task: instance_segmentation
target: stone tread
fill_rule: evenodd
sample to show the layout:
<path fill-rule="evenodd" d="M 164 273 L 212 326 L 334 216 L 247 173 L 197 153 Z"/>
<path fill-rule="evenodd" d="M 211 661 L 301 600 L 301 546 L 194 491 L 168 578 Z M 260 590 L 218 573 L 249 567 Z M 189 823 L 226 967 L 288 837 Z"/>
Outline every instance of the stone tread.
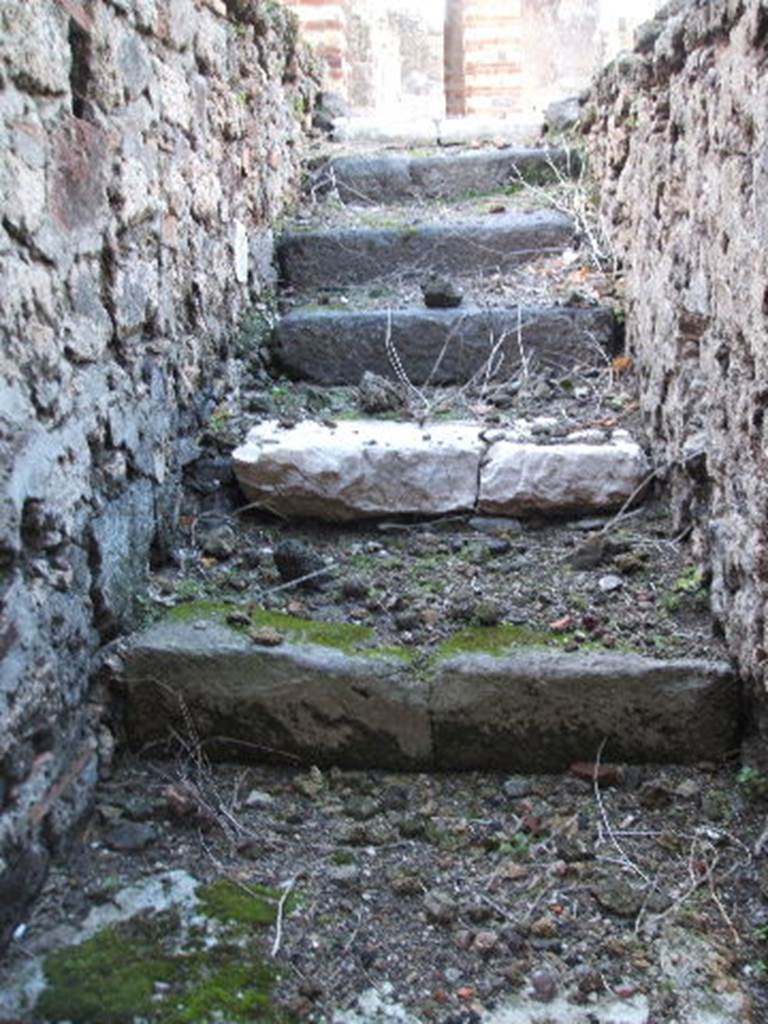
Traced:
<path fill-rule="evenodd" d="M 220 756 L 259 759 L 280 754 L 313 763 L 354 767 L 420 770 L 437 768 L 561 771 L 573 760 L 592 760 L 605 742 L 605 755 L 617 761 L 686 763 L 720 757 L 733 748 L 739 726 L 739 690 L 728 664 L 695 659 L 667 661 L 613 653 L 576 654 L 522 647 L 500 654 L 463 654 L 429 660 L 422 665 L 389 655 L 345 653 L 325 646 L 284 642 L 280 647 L 264 648 L 224 624 L 202 619 L 193 622 L 161 623 L 134 637 L 127 651 L 123 678 L 128 736 L 134 748 L 168 738 L 170 727 L 188 729 L 184 714 L 189 713 L 202 741 L 228 737 L 205 749 Z"/>
<path fill-rule="evenodd" d="M 505 428 L 489 428 L 473 423 L 430 423 L 355 420 L 333 423 L 304 420 L 288 426 L 278 421 L 265 421 L 251 429 L 244 444 L 233 452 L 235 475 L 249 502 L 281 516 L 339 521 L 413 514 L 425 516 L 472 511 L 490 515 L 521 516 L 533 514 L 557 515 L 617 508 L 636 494 L 648 472 L 648 462 L 641 448 L 623 431 L 576 431 L 559 443 L 536 443 L 527 420 Z"/>
<path fill-rule="evenodd" d="M 335 189 L 340 200 L 345 203 L 362 204 L 394 203 L 416 199 L 433 199 L 475 192 L 488 193 L 524 182 L 536 185 L 548 184 L 578 174 L 581 162 L 574 152 L 556 148 L 505 147 L 501 149 L 492 149 L 434 156 L 387 155 L 334 158 L 315 171 L 310 181 L 310 188 L 316 193 Z"/>
<path fill-rule="evenodd" d="M 542 210 L 530 212 L 508 212 L 490 217 L 477 217 L 453 222 L 391 228 L 332 229 L 286 232 L 279 241 L 277 251 L 282 282 L 294 288 L 335 287 L 378 280 L 389 277 L 421 277 L 430 273 L 453 273 L 474 270 L 504 270 L 513 268 L 543 254 L 562 251 L 574 239 L 575 227 L 570 217 L 556 211 Z"/>
<path fill-rule="evenodd" d="M 357 384 L 365 370 L 392 378 L 396 377 L 387 344 L 393 347 L 410 383 L 442 385 L 465 383 L 481 370 L 493 354 L 508 379 L 516 375 L 524 355 L 529 368 L 541 365 L 566 374 L 577 366 L 601 366 L 614 354 L 615 319 L 611 309 L 600 307 L 516 307 L 491 309 L 465 306 L 447 310 L 412 309 L 368 312 L 297 311 L 280 319 L 271 342 L 271 357 L 276 368 L 290 377 L 322 385 Z"/>

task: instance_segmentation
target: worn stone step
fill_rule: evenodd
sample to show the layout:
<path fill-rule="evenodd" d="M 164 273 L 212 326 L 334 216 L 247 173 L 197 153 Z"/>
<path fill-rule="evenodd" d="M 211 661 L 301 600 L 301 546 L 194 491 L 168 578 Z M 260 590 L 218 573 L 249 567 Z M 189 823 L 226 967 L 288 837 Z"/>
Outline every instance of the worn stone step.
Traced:
<path fill-rule="evenodd" d="M 343 229 L 286 232 L 279 240 L 277 254 L 283 283 L 296 288 L 333 287 L 362 283 L 389 277 L 422 277 L 426 274 L 511 269 L 545 253 L 559 252 L 574 240 L 575 228 L 569 217 L 555 210 L 527 212 L 515 211 L 443 224 L 431 224 L 393 228 Z"/>
<path fill-rule="evenodd" d="M 334 140 L 341 143 L 415 146 L 453 146 L 482 143 L 503 144 L 525 144 L 535 140 L 541 133 L 541 122 L 524 124 L 504 118 L 474 116 L 436 119 L 428 116 L 401 118 L 376 116 L 353 116 L 337 118 L 334 125 Z"/>
<path fill-rule="evenodd" d="M 473 192 L 488 193 L 524 182 L 535 185 L 549 184 L 579 174 L 580 160 L 575 152 L 558 148 L 506 147 L 436 156 L 374 155 L 335 158 L 316 170 L 310 181 L 310 188 L 316 193 L 335 189 L 342 202 L 356 204 L 374 204 L 451 197 Z"/>
<path fill-rule="evenodd" d="M 557 372 L 569 372 L 576 366 L 600 366 L 614 353 L 615 319 L 610 308 L 520 307 L 501 309 L 466 307 L 445 310 L 413 309 L 368 312 L 298 311 L 281 318 L 272 337 L 271 352 L 276 368 L 293 378 L 321 384 L 357 384 L 364 370 L 394 378 L 392 348 L 410 382 L 416 385 L 465 383 L 482 370 L 491 356 L 506 379 L 516 375 L 524 359 L 528 368 L 546 366 Z"/>
<path fill-rule="evenodd" d="M 233 456 L 235 474 L 249 502 L 281 516 L 341 521 L 410 514 L 437 515 L 474 510 L 491 515 L 523 516 L 533 514 L 558 515 L 606 510 L 620 506 L 640 489 L 649 469 L 643 450 L 622 431 L 576 431 L 558 443 L 537 443 L 527 420 L 505 428 L 489 429 L 475 423 L 429 423 L 359 420 L 334 423 L 305 420 L 289 426 L 270 420 L 255 426 Z"/>
<path fill-rule="evenodd" d="M 489 653 L 478 652 L 477 631 L 473 631 L 473 653 L 454 653 L 461 636 L 430 656 L 409 650 L 356 649 L 349 637 L 306 640 L 307 623 L 281 616 L 275 633 L 285 635 L 279 646 L 265 647 L 253 641 L 247 628 L 226 625 L 226 609 L 205 605 L 176 608 L 169 619 L 136 636 L 126 649 L 123 675 L 126 732 L 134 749 L 169 739 L 171 729 L 200 743 L 207 754 L 233 759 L 278 760 L 358 768 L 412 769 L 500 769 L 520 771 L 560 771 L 576 760 L 593 760 L 600 749 L 613 761 L 685 763 L 719 758 L 735 746 L 739 720 L 739 687 L 726 663 L 692 659 L 664 661 L 628 654 L 597 652 L 585 654 L 510 645 L 498 652 L 499 629 L 489 629 Z"/>

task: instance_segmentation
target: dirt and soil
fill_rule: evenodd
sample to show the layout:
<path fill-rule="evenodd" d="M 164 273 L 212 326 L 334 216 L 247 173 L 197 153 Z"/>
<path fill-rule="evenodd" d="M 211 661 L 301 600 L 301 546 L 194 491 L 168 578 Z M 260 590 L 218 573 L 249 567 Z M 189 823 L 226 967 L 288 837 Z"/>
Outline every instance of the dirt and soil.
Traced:
<path fill-rule="evenodd" d="M 684 936 L 704 938 L 712 955 L 697 965 L 696 986 L 726 995 L 745 988 L 754 1000 L 753 1021 L 764 1021 L 768 1006 L 761 978 L 768 949 L 765 857 L 753 852 L 765 824 L 766 805 L 759 780 L 737 777 L 734 765 L 703 765 L 695 769 L 613 766 L 606 749 L 594 783 L 589 765 L 561 776 L 406 775 L 274 767 L 206 766 L 192 738 L 177 762 L 123 759 L 99 791 L 97 811 L 68 863 L 54 870 L 25 933 L 12 947 L 11 963 L 56 945 L 59 925 L 77 923 L 94 904 L 108 902 L 120 888 L 170 868 L 188 870 L 202 882 L 230 878 L 240 886 L 291 886 L 298 906 L 284 918 L 275 962 L 281 973 L 276 1002 L 295 1020 L 330 1021 L 335 1012 L 355 1007 L 360 993 L 377 986 L 411 1015 L 351 1018 L 468 1024 L 518 992 L 536 992 L 542 1009 L 559 996 L 587 1011 L 612 992 L 620 1001 L 647 995 L 653 1024 L 671 1024 L 692 993 L 667 976 L 670 944 L 684 957 Z M 267 958 L 274 945 L 275 929 L 253 935 L 252 941 Z M 132 828 L 139 848 L 130 852 Z"/>

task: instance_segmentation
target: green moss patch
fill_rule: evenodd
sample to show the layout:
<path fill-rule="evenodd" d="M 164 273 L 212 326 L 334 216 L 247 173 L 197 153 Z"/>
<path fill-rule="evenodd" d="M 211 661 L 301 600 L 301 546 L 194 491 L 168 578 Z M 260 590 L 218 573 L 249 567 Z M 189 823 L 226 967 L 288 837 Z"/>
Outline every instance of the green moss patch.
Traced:
<path fill-rule="evenodd" d="M 336 649 L 351 655 L 395 657 L 410 662 L 414 656 L 412 651 L 396 646 L 381 647 L 376 645 L 375 631 L 370 627 L 353 623 L 337 623 L 306 619 L 279 612 L 262 609 L 246 609 L 234 605 L 204 601 L 182 603 L 170 610 L 166 617 L 166 622 L 179 623 L 202 621 L 218 622 L 239 633 L 246 634 L 252 630 L 266 627 L 276 630 L 289 642 L 317 645 Z M 242 613 L 243 620 L 233 623 L 228 618 L 236 611 Z"/>
<path fill-rule="evenodd" d="M 282 893 L 259 885 L 238 885 L 226 879 L 200 888 L 197 892 L 203 910 L 207 916 L 231 925 L 253 927 L 271 925 L 275 920 Z M 296 906 L 296 897 L 292 894 L 285 900 L 284 913 L 290 913 Z"/>
<path fill-rule="evenodd" d="M 631 644 L 615 644 L 611 648 L 594 640 L 585 640 L 570 633 L 555 633 L 545 629 L 538 629 L 527 626 L 503 624 L 496 626 L 472 626 L 458 632 L 438 648 L 434 660 L 439 661 L 459 654 L 484 654 L 500 656 L 520 648 L 533 648 L 555 650 L 577 650 L 581 653 L 591 652 L 638 653 Z"/>
<path fill-rule="evenodd" d="M 569 640 L 565 635 L 518 625 L 504 624 L 490 627 L 469 627 L 458 632 L 438 648 L 436 656 L 440 659 L 467 653 L 483 653 L 493 655 L 500 655 L 519 647 L 551 647 L 562 649 Z"/>
<path fill-rule="evenodd" d="M 225 880 L 198 889 L 199 912 L 207 916 L 209 923 L 185 928 L 178 910 L 140 916 L 104 929 L 85 942 L 50 954 L 43 963 L 47 985 L 36 1005 L 35 1016 L 50 1022 L 75 1021 L 79 1024 L 131 1024 L 139 1018 L 150 1024 L 210 1024 L 223 1020 L 237 1024 L 291 1024 L 295 1018 L 273 1005 L 271 993 L 277 977 L 276 969 L 254 953 L 253 928 L 262 929 L 275 920 L 280 894 L 260 887 L 247 891 Z"/>

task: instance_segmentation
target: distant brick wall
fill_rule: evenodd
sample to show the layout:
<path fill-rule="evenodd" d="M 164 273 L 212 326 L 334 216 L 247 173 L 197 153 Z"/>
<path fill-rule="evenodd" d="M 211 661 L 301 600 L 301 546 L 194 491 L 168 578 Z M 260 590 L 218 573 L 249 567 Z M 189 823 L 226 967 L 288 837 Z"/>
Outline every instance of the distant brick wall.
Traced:
<path fill-rule="evenodd" d="M 464 64 L 465 114 L 515 114 L 523 111 L 525 90 L 524 75 L 525 55 L 522 48 L 523 36 L 523 16 L 521 0 L 464 0 Z"/>
<path fill-rule="evenodd" d="M 345 3 L 328 0 L 285 0 L 287 6 L 294 9 L 298 17 L 304 38 L 311 44 L 324 63 L 328 82 L 345 94 L 348 80 L 347 42 L 348 34 L 348 21 Z"/>

